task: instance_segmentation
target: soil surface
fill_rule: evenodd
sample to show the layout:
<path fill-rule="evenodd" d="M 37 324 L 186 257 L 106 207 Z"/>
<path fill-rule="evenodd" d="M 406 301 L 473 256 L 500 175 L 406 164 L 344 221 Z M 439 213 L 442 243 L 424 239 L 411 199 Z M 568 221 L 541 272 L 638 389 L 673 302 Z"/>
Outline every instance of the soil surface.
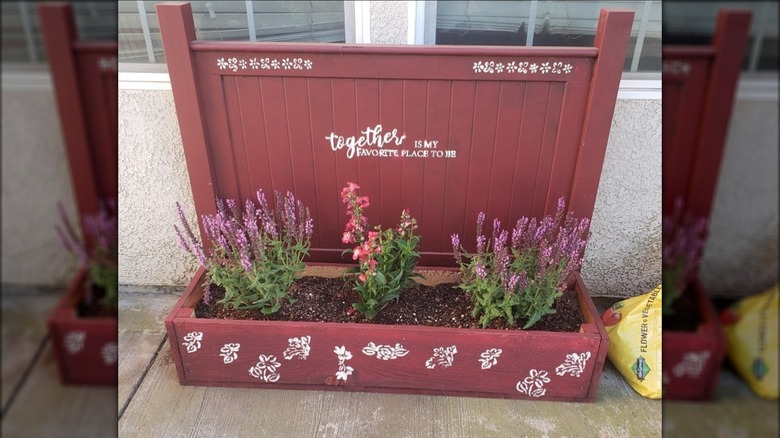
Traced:
<path fill-rule="evenodd" d="M 92 285 L 90 286 L 85 286 L 89 288 L 84 294 L 77 307 L 77 316 L 83 318 L 103 318 L 110 317 L 117 318 L 118 314 L 117 309 L 108 309 L 99 304 L 105 295 L 105 290 L 101 287 Z"/>
<path fill-rule="evenodd" d="M 677 298 L 673 305 L 671 314 L 667 314 L 663 315 L 663 329 L 668 330 L 692 332 L 696 330 L 701 321 L 698 304 L 695 296 L 692 291 L 686 291 Z"/>
<path fill-rule="evenodd" d="M 351 284 L 340 278 L 303 277 L 296 280 L 291 287 L 288 296 L 294 299 L 293 303 L 285 302 L 278 313 L 264 316 L 259 310 L 233 310 L 216 303 L 224 297 L 224 288 L 211 286 L 212 294 L 208 305 L 201 299 L 194 310 L 197 318 L 329 322 L 362 323 L 396 325 L 418 325 L 461 328 L 481 328 L 477 318 L 471 316 L 472 306 L 471 298 L 455 284 L 449 283 L 428 286 L 416 283 L 402 293 L 398 300 L 391 302 L 370 322 L 351 306 L 358 301 L 358 294 L 351 289 Z M 584 319 L 579 307 L 576 291 L 566 291 L 555 303 L 556 313 L 544 317 L 529 330 L 565 332 L 577 332 Z M 508 330 L 522 328 L 526 321 L 520 321 L 514 326 L 509 326 L 504 319 L 497 319 L 487 328 Z"/>

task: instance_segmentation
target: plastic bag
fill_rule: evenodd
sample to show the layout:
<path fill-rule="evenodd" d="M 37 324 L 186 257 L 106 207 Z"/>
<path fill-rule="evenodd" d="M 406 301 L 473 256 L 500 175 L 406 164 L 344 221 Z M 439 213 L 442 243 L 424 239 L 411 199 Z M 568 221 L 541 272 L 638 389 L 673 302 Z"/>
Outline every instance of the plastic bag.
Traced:
<path fill-rule="evenodd" d="M 608 358 L 633 389 L 643 396 L 653 399 L 660 399 L 662 394 L 662 288 L 661 284 L 650 292 L 618 302 L 604 312 L 602 319 L 610 339 Z"/>
<path fill-rule="evenodd" d="M 778 307 L 780 303 L 780 286 L 777 285 L 763 293 L 742 299 L 723 312 L 721 318 L 727 338 L 727 355 L 738 372 L 754 392 L 761 397 L 774 400 L 778 398 L 778 319 Z"/>

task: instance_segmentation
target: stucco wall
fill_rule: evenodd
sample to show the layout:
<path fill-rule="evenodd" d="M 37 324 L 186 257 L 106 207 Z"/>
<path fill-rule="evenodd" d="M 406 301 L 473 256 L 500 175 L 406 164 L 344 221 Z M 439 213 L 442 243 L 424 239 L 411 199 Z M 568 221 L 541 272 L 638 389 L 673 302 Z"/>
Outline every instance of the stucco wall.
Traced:
<path fill-rule="evenodd" d="M 47 87 L 8 86 L 4 76 L 2 94 L 2 280 L 4 284 L 33 284 L 41 286 L 65 287 L 73 277 L 77 264 L 75 258 L 61 247 L 55 228 L 59 221 L 57 202 L 62 201 L 72 220 L 76 218 L 75 205 L 53 92 Z"/>
<path fill-rule="evenodd" d="M 370 40 L 372 44 L 407 44 L 408 9 L 407 2 L 391 1 L 371 1 L 369 6 L 370 22 Z"/>

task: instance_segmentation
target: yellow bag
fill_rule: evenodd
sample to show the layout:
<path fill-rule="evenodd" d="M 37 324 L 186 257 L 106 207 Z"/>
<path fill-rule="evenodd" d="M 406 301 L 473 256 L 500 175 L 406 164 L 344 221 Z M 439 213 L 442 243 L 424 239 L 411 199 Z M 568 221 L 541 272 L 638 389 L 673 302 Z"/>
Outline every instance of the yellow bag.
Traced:
<path fill-rule="evenodd" d="M 773 400 L 778 399 L 778 308 L 780 301 L 780 285 L 776 285 L 766 292 L 742 299 L 733 305 L 722 314 L 721 321 L 723 322 L 727 340 L 727 354 L 731 362 L 748 385 L 758 396 Z"/>
<path fill-rule="evenodd" d="M 604 312 L 602 319 L 610 339 L 608 358 L 635 391 L 643 396 L 653 399 L 660 399 L 662 394 L 662 288 L 660 285 L 650 292 L 618 302 Z"/>

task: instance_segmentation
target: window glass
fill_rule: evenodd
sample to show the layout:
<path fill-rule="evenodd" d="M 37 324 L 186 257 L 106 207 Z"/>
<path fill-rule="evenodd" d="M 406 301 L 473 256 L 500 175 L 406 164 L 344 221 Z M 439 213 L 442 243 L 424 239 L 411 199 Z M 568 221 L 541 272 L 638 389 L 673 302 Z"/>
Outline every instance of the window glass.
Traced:
<path fill-rule="evenodd" d="M 752 11 L 752 17 L 743 66 L 743 71 L 778 71 L 778 3 L 774 1 L 763 1 L 759 2 L 669 2 L 664 4 L 663 17 L 663 38 L 665 44 L 684 45 L 710 45 L 716 22 L 718 10 L 722 8 L 735 9 L 746 9 Z"/>
<path fill-rule="evenodd" d="M 191 3 L 197 38 L 202 40 L 221 41 L 273 41 L 296 42 L 345 42 L 344 1 L 193 1 Z M 165 61 L 155 6 L 158 1 L 119 1 L 119 61 L 133 63 L 164 63 Z"/>
<path fill-rule="evenodd" d="M 436 44 L 447 45 L 501 45 L 524 46 L 593 46 L 600 9 L 627 9 L 635 11 L 635 16 L 623 71 L 644 71 L 659 72 L 661 68 L 661 1 L 628 1 L 624 2 L 606 1 L 438 1 L 437 6 L 436 29 Z"/>

